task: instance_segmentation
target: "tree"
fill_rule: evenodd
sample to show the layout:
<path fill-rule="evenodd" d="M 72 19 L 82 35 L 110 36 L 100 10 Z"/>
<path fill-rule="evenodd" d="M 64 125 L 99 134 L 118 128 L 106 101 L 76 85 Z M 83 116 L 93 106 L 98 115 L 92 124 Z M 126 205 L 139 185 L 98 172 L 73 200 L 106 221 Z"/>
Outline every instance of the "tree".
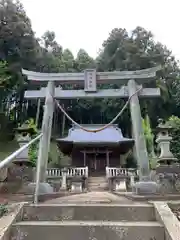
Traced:
<path fill-rule="evenodd" d="M 10 83 L 11 77 L 9 71 L 7 62 L 4 61 L 3 63 L 1 60 L 0 65 L 0 87 L 3 88 L 9 88 L 9 86 L 11 82 Z"/>
<path fill-rule="evenodd" d="M 158 74 L 156 82 L 150 82 L 143 86 L 155 87 L 156 86 L 160 87 L 162 97 L 158 101 L 158 105 L 156 100 L 148 100 L 141 101 L 142 109 L 144 109 L 143 113 L 144 117 L 147 112 L 152 122 L 152 126 L 155 127 L 157 124 L 157 120 L 159 117 L 166 118 L 171 115 L 177 113 L 177 109 L 175 104 L 175 100 L 173 96 L 173 85 L 177 80 L 177 75 L 179 70 L 178 65 L 175 59 L 172 54 L 167 48 L 160 43 L 154 41 L 153 34 L 141 27 L 137 27 L 130 33 L 127 32 L 126 29 L 121 29 L 116 28 L 112 30 L 107 40 L 103 43 L 101 51 L 97 59 L 97 64 L 98 70 L 102 71 L 127 70 L 138 70 L 153 67 L 158 65 L 162 65 L 162 70 Z M 120 102 L 119 109 L 121 106 Z M 112 105 L 116 104 L 114 102 Z"/>
<path fill-rule="evenodd" d="M 37 40 L 35 39 L 30 20 L 27 16 L 22 5 L 18 0 L 14 1 L 10 0 L 1 0 L 0 5 L 0 32 L 1 36 L 0 43 L 0 59 L 8 62 L 9 66 L 13 73 L 17 73 L 22 67 L 26 68 L 35 67 L 36 61 L 35 61 L 37 53 L 37 49 L 38 45 Z"/>
<path fill-rule="evenodd" d="M 69 49 L 65 49 L 62 54 L 61 65 L 61 71 L 66 72 L 74 72 L 76 71 L 74 67 L 75 62 L 74 57 L 72 53 Z"/>
<path fill-rule="evenodd" d="M 180 158 L 180 118 L 179 118 L 175 116 L 170 116 L 167 122 L 167 124 L 171 127 L 173 128 L 171 129 L 170 130 L 170 134 L 172 137 L 171 145 L 170 146 L 171 150 L 175 157 L 177 157 L 178 161 Z"/>
<path fill-rule="evenodd" d="M 3 104 L 5 99 L 6 99 L 7 96 L 10 91 L 11 87 L 11 75 L 10 75 L 7 62 L 0 62 L 0 108 L 1 112 L 3 110 L 2 108 L 4 104 Z"/>
<path fill-rule="evenodd" d="M 76 67 L 77 71 L 81 71 L 80 72 L 88 68 L 95 68 L 95 63 L 94 59 L 89 56 L 87 52 L 83 49 L 80 49 L 78 52 L 76 60 Z"/>
<path fill-rule="evenodd" d="M 62 57 L 62 49 L 61 45 L 58 44 L 55 39 L 56 37 L 55 32 L 51 31 L 46 31 L 42 37 L 41 41 L 46 50 L 50 50 L 48 51 L 50 52 L 55 56 L 60 57 L 58 58 Z"/>

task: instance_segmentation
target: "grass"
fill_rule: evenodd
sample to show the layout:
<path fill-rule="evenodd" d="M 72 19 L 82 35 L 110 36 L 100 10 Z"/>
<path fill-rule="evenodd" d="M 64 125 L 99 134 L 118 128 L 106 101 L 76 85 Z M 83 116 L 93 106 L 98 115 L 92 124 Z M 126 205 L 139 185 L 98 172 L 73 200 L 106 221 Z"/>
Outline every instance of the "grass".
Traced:
<path fill-rule="evenodd" d="M 0 218 L 3 216 L 8 213 L 8 205 L 6 204 L 0 204 Z"/>
<path fill-rule="evenodd" d="M 16 140 L 12 140 L 14 141 L 11 141 L 7 142 L 9 141 L 1 142 L 0 143 L 0 161 L 4 160 L 7 156 L 8 158 L 8 156 L 19 148 L 19 146 Z"/>
<path fill-rule="evenodd" d="M 19 145 L 16 140 L 12 140 L 14 141 L 8 141 L 10 142 L 4 141 L 6 142 L 0 142 L 0 161 L 4 160 L 7 157 L 11 154 L 18 149 L 19 149 Z M 59 153 L 57 147 L 57 145 L 55 141 L 52 141 L 50 145 L 50 156 L 52 160 L 52 163 L 57 163 L 58 161 Z"/>

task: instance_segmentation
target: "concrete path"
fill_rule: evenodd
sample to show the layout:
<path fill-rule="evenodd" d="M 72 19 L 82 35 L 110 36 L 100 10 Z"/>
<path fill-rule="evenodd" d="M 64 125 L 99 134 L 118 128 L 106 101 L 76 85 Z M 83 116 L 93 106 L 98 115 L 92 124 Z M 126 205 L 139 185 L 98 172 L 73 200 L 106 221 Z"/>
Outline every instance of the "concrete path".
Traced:
<path fill-rule="evenodd" d="M 45 203 L 51 204 L 66 203 L 118 203 L 127 204 L 134 203 L 133 201 L 129 200 L 124 197 L 120 196 L 117 196 L 111 193 L 107 192 L 90 192 L 86 193 L 83 193 L 75 195 L 69 196 L 67 196 L 51 200 L 46 201 Z"/>

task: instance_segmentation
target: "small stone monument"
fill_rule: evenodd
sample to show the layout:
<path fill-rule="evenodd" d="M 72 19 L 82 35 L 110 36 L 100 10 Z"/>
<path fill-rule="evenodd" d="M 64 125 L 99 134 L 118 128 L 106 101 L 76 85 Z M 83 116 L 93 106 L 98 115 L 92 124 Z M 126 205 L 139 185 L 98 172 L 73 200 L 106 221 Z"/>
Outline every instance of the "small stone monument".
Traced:
<path fill-rule="evenodd" d="M 31 166 L 31 162 L 29 159 L 29 153 L 28 155 L 29 150 L 28 148 L 23 151 L 13 160 L 13 164 L 9 166 L 8 171 L 8 181 L 15 181 L 26 182 L 33 181 L 34 177 L 34 171 L 32 167 Z M 21 147 L 28 143 L 31 139 L 31 135 L 34 134 L 34 129 L 30 127 L 29 127 L 27 123 L 26 123 L 22 125 L 22 126 L 15 129 L 16 133 L 16 139 L 19 144 L 19 147 Z"/>
<path fill-rule="evenodd" d="M 157 128 L 158 132 L 156 141 L 160 149 L 160 154 L 157 160 L 158 164 L 157 168 L 156 169 L 156 179 L 157 181 L 160 185 L 160 192 L 164 194 L 174 193 L 177 192 L 180 186 L 179 182 L 180 172 L 180 165 L 178 164 L 178 160 L 173 155 L 170 149 L 170 142 L 172 138 L 173 137 L 169 136 L 169 132 L 172 128 L 172 127 L 165 123 L 160 119 L 159 124 Z"/>

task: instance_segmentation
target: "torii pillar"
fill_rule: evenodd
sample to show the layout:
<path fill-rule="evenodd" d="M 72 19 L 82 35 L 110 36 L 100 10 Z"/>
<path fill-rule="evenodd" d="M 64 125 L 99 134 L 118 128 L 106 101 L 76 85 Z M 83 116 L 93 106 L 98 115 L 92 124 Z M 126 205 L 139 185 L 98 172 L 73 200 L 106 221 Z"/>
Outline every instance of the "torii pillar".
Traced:
<path fill-rule="evenodd" d="M 132 79 L 128 81 L 128 87 L 129 95 L 133 97 L 131 98 L 130 103 L 130 107 L 131 119 L 132 123 L 133 135 L 135 139 L 135 148 L 137 159 L 137 161 L 139 172 L 140 181 L 134 184 L 133 188 L 133 192 L 137 194 L 153 194 L 157 192 L 158 188 L 157 183 L 153 181 L 151 181 L 150 177 L 150 173 L 149 162 L 146 144 L 143 127 L 142 123 L 142 119 L 139 100 L 138 97 L 138 93 L 136 93 L 137 89 L 137 85 L 135 81 L 135 80 Z"/>
<path fill-rule="evenodd" d="M 46 182 L 46 173 L 48 161 L 48 157 L 50 148 L 50 144 L 52 127 L 53 118 L 54 106 L 54 100 L 55 88 L 54 81 L 49 81 L 47 86 L 45 103 L 43 119 L 42 124 L 42 131 L 43 135 L 39 145 L 39 151 L 38 162 L 40 162 L 40 182 Z"/>

